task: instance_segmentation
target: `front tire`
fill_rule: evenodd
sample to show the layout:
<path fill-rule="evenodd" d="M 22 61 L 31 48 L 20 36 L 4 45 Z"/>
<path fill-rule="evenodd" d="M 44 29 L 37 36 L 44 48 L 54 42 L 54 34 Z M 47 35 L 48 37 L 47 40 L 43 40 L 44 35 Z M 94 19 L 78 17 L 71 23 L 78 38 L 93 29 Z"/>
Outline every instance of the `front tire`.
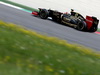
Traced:
<path fill-rule="evenodd" d="M 45 9 L 41 9 L 39 13 L 40 18 L 45 19 L 47 19 L 49 14 L 48 12 L 49 11 Z"/>

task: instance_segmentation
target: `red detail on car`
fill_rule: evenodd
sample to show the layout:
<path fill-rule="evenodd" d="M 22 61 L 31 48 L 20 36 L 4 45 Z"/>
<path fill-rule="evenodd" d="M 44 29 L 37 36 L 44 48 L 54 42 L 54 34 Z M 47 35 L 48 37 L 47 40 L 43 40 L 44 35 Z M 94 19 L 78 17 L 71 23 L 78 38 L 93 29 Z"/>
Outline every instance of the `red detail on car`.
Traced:
<path fill-rule="evenodd" d="M 86 16 L 86 21 L 88 31 L 91 27 L 92 27 L 94 19 L 93 21 L 93 18 L 90 16 Z"/>
<path fill-rule="evenodd" d="M 38 14 L 38 12 L 37 11 L 33 11 L 32 14 L 37 16 Z"/>

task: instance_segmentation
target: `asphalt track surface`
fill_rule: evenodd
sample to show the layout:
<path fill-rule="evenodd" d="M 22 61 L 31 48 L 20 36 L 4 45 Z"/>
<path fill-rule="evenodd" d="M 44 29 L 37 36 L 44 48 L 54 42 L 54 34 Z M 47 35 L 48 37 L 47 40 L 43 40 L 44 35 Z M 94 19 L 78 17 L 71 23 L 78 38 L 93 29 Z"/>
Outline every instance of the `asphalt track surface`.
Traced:
<path fill-rule="evenodd" d="M 20 10 L 10 7 L 0 4 L 0 20 L 2 20 L 7 22 L 11 22 L 15 24 L 21 25 L 28 28 L 28 29 L 35 30 L 35 31 L 40 33 L 43 34 L 50 36 L 58 37 L 62 39 L 66 40 L 70 43 L 75 43 L 91 48 L 97 50 L 95 51 L 100 51 L 100 35 L 93 33 L 86 32 L 82 32 L 70 27 L 59 24 L 54 22 L 50 20 L 44 20 L 37 17 L 32 16 L 30 13 Z"/>

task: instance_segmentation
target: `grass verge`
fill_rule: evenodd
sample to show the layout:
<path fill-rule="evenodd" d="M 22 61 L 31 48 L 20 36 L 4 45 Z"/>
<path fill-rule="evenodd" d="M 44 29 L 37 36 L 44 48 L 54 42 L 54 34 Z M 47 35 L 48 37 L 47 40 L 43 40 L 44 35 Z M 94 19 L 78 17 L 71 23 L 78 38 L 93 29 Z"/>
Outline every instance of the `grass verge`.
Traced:
<path fill-rule="evenodd" d="M 100 32 L 100 29 L 96 30 L 99 32 Z"/>
<path fill-rule="evenodd" d="M 34 11 L 38 11 L 38 10 L 27 6 L 16 3 L 8 0 L 0 0 L 0 1 L 13 5 L 23 8 L 27 10 Z"/>
<path fill-rule="evenodd" d="M 100 54 L 98 54 L 86 48 L 76 45 L 74 45 L 70 44 L 63 40 L 53 37 L 48 37 L 29 30 L 22 28 L 10 23 L 7 23 L 0 21 L 0 75 L 100 75 Z"/>

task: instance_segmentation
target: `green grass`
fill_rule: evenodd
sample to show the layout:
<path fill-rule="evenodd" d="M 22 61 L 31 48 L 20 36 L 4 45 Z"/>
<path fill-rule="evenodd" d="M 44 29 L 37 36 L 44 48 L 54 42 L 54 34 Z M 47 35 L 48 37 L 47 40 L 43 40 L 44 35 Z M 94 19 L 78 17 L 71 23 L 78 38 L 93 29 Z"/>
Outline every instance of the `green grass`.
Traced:
<path fill-rule="evenodd" d="M 70 44 L 63 40 L 53 37 L 48 37 L 29 30 L 27 30 L 24 28 L 19 27 L 13 24 L 6 23 L 1 21 L 0 24 L 0 75 L 100 75 L 100 54 L 98 54 L 94 52 L 89 49 L 76 45 L 74 45 Z"/>
<path fill-rule="evenodd" d="M 100 29 L 96 30 L 99 32 L 100 32 Z"/>
<path fill-rule="evenodd" d="M 11 4 L 25 9 L 31 11 L 39 11 L 37 9 L 33 8 L 23 5 L 17 3 L 7 0 L 0 0 L 0 1 Z"/>

